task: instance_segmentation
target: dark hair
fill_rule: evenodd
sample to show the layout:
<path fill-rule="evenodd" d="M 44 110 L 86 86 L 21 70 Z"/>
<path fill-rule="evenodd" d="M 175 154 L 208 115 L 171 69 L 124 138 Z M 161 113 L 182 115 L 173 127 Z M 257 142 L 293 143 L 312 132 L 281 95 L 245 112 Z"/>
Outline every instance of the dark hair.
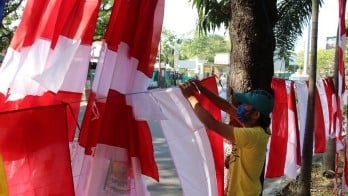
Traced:
<path fill-rule="evenodd" d="M 268 131 L 267 131 L 271 123 L 271 118 L 267 116 L 265 116 L 260 113 L 260 118 L 258 120 L 259 125 L 263 128 L 266 133 L 268 133 Z"/>

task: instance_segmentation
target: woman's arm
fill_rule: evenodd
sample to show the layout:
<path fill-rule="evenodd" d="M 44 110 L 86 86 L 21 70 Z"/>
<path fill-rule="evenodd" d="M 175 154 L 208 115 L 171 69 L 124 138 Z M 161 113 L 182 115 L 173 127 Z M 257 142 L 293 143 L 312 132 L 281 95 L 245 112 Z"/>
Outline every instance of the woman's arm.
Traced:
<path fill-rule="evenodd" d="M 201 93 L 205 95 L 208 99 L 212 101 L 212 103 L 220 109 L 229 114 L 229 115 L 236 116 L 236 114 L 237 108 L 221 97 L 217 95 L 203 86 L 199 80 L 190 80 L 189 82 L 195 85 L 200 92 Z"/>
<path fill-rule="evenodd" d="M 194 92 L 194 86 L 191 85 L 190 82 L 188 82 L 181 85 L 180 84 L 180 88 L 183 94 L 189 102 L 199 120 L 203 123 L 205 127 L 212 130 L 220 135 L 226 139 L 232 141 L 230 142 L 234 142 L 233 126 L 217 121 L 207 110 L 203 108 L 194 95 L 193 90 Z"/>

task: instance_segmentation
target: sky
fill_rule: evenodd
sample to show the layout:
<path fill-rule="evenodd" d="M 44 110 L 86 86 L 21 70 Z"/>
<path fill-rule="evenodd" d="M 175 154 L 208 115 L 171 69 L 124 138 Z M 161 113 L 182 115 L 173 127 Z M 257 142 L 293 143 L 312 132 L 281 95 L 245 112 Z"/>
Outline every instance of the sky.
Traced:
<path fill-rule="evenodd" d="M 197 12 L 188 1 L 189 0 L 165 0 L 165 4 L 164 17 L 163 26 L 167 29 L 173 31 L 178 35 L 180 36 L 189 32 L 195 30 L 197 17 Z"/>
<path fill-rule="evenodd" d="M 163 27 L 174 32 L 179 36 L 182 36 L 187 33 L 194 30 L 196 26 L 197 12 L 187 0 L 165 0 L 165 6 Z M 326 42 L 326 37 L 336 36 L 337 31 L 338 19 L 338 0 L 324 0 L 323 4 L 319 11 L 318 38 L 318 48 L 325 48 Z M 299 38 L 296 44 L 296 51 L 300 50 L 304 51 L 306 44 L 306 39 L 308 35 L 308 27 L 304 27 L 303 32 L 303 36 Z"/>

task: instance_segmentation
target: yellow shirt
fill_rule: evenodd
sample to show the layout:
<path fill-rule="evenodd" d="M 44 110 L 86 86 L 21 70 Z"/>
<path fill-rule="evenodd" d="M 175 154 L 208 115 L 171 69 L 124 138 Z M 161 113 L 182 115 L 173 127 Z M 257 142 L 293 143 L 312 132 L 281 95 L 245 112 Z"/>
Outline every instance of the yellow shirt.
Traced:
<path fill-rule="evenodd" d="M 260 177 L 264 163 L 266 154 L 266 149 L 268 141 L 270 135 L 265 132 L 261 127 L 256 127 L 244 128 L 234 127 L 235 144 L 233 146 L 229 164 L 229 179 L 228 196 L 257 196 L 261 194 L 262 188 L 260 180 Z"/>

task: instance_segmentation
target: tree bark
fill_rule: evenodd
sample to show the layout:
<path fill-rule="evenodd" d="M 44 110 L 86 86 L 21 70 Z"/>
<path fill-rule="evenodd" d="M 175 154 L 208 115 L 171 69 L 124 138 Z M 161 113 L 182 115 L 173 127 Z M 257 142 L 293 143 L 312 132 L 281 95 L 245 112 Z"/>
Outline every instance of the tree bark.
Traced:
<path fill-rule="evenodd" d="M 232 12 L 231 16 L 230 35 L 232 42 L 231 67 L 230 72 L 230 85 L 234 90 L 236 92 L 245 92 L 254 89 L 263 89 L 272 92 L 271 87 L 271 83 L 274 71 L 273 54 L 275 47 L 275 42 L 273 29 L 276 21 L 276 0 L 233 0 L 231 3 L 231 8 Z"/>
<path fill-rule="evenodd" d="M 300 186 L 298 191 L 298 195 L 302 196 L 306 196 L 310 195 L 311 181 L 311 176 L 313 153 L 313 143 L 314 121 L 315 117 L 314 108 L 315 104 L 316 82 L 316 74 L 317 68 L 316 70 L 317 60 L 317 47 L 318 25 L 319 4 L 318 0 L 312 0 L 312 19 L 311 42 L 311 51 L 310 62 L 309 87 L 306 122 L 305 129 L 302 157 L 302 161 L 300 177 Z"/>

